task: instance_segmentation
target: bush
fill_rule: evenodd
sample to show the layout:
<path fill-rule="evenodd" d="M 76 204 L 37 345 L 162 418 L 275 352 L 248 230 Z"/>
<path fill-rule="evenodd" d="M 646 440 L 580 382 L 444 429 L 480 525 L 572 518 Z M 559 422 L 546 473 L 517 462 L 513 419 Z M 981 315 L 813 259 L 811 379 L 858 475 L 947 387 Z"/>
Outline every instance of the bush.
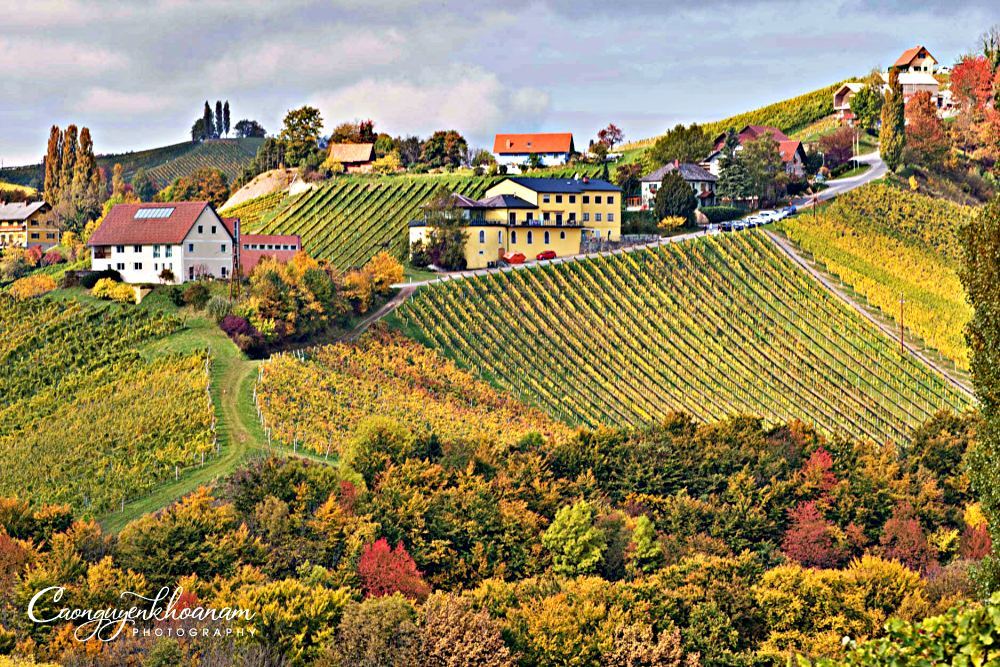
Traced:
<path fill-rule="evenodd" d="M 216 295 L 208 299 L 205 305 L 206 312 L 211 317 L 214 322 L 218 323 L 226 316 L 230 314 L 231 310 L 231 303 L 227 298 Z"/>
<path fill-rule="evenodd" d="M 69 271 L 64 275 L 62 287 L 70 287 L 78 285 L 86 289 L 92 289 L 100 279 L 109 279 L 116 282 L 121 282 L 121 276 L 117 271 L 110 269 L 99 271 Z"/>
<path fill-rule="evenodd" d="M 130 285 L 115 281 L 109 278 L 102 278 L 96 282 L 91 291 L 92 295 L 96 298 L 111 300 L 121 303 L 134 303 L 136 302 L 134 289 Z"/>
<path fill-rule="evenodd" d="M 166 294 L 168 298 L 174 306 L 179 307 L 184 305 L 183 290 L 178 286 L 172 286 L 167 289 Z"/>
<path fill-rule="evenodd" d="M 55 264 L 62 263 L 66 261 L 62 254 L 57 251 L 52 250 L 42 256 L 41 262 L 42 266 L 50 266 Z"/>
<path fill-rule="evenodd" d="M 191 306 L 199 310 L 205 307 L 210 297 L 209 289 L 203 282 L 195 282 L 183 290 L 183 302 L 187 305 Z"/>
<path fill-rule="evenodd" d="M 742 217 L 745 212 L 742 208 L 735 206 L 711 206 L 709 207 L 702 207 L 700 210 L 708 219 L 712 223 L 718 223 L 737 219 Z"/>
<path fill-rule="evenodd" d="M 45 275 L 35 275 L 19 279 L 12 284 L 10 288 L 10 293 L 16 300 L 23 300 L 39 296 L 56 289 L 56 282 L 51 276 Z"/>
<path fill-rule="evenodd" d="M 653 211 L 626 211 L 623 215 L 622 234 L 658 234 L 659 230 L 657 226 L 659 222 Z"/>
<path fill-rule="evenodd" d="M 241 351 L 249 354 L 261 351 L 264 347 L 264 341 L 262 336 L 247 319 L 234 315 L 225 315 L 219 323 L 221 330 L 230 337 Z"/>

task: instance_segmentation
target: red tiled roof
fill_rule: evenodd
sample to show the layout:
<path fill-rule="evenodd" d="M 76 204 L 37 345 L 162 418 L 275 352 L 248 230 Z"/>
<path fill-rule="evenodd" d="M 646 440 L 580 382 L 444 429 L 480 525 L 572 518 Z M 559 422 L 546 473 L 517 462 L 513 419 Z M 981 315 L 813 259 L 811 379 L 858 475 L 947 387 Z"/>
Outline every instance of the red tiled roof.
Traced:
<path fill-rule="evenodd" d="M 235 229 L 236 223 L 240 218 L 228 217 L 230 218 L 221 218 L 223 224 L 229 233 L 231 238 L 235 238 Z"/>
<path fill-rule="evenodd" d="M 493 152 L 499 154 L 563 153 L 573 152 L 573 137 L 572 133 L 532 133 L 528 134 L 496 134 Z"/>
<path fill-rule="evenodd" d="M 171 202 L 165 203 L 120 204 L 114 206 L 101 224 L 88 241 L 88 246 L 117 245 L 164 244 L 180 244 L 204 210 L 211 207 L 208 202 Z M 136 212 L 145 209 L 162 209 L 170 208 L 174 209 L 169 216 L 156 218 L 135 218 Z"/>
<path fill-rule="evenodd" d="M 748 141 L 752 141 L 760 138 L 765 135 L 769 135 L 779 142 L 790 140 L 782 131 L 775 127 L 759 125 L 746 125 L 738 134 L 738 140 L 741 145 Z M 716 138 L 714 149 L 716 151 L 721 150 L 725 144 L 726 134 L 724 133 Z"/>
<path fill-rule="evenodd" d="M 801 142 L 796 140 L 785 140 L 779 142 L 779 152 L 783 162 L 790 162 L 794 160 L 795 153 L 801 149 Z"/>
<path fill-rule="evenodd" d="M 893 67 L 904 67 L 910 65 L 912 62 L 922 50 L 926 50 L 922 45 L 918 45 L 903 52 L 903 53 L 894 64 Z M 928 50 L 927 55 L 933 59 L 933 57 Z"/>

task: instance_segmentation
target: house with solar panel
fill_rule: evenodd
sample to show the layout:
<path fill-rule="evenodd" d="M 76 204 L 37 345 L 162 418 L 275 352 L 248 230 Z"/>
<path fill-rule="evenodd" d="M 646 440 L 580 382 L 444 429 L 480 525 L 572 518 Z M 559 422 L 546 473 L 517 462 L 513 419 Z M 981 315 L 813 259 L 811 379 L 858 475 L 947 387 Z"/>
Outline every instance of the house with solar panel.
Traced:
<path fill-rule="evenodd" d="M 266 256 L 272 256 L 281 261 L 286 261 L 302 248 L 299 236 L 276 236 L 240 235 L 239 218 L 221 218 L 207 201 L 160 203 L 119 204 L 113 207 L 87 243 L 91 251 L 91 266 L 94 271 L 113 270 L 120 274 L 124 282 L 136 284 L 166 282 L 181 283 L 203 278 L 229 279 L 238 263 L 243 266 L 241 250 L 250 268 Z M 250 269 L 242 266 L 244 273 Z"/>
<path fill-rule="evenodd" d="M 621 239 L 621 189 L 608 181 L 597 179 L 566 179 L 513 177 L 507 178 L 488 189 L 482 199 L 474 199 L 457 193 L 450 195 L 449 208 L 464 222 L 463 229 L 467 237 L 465 251 L 466 267 L 470 269 L 487 268 L 518 254 L 527 260 L 561 257 L 580 253 L 582 247 L 597 241 L 615 242 Z M 409 239 L 411 250 L 415 242 L 428 243 L 432 229 L 426 216 L 409 224 Z"/>

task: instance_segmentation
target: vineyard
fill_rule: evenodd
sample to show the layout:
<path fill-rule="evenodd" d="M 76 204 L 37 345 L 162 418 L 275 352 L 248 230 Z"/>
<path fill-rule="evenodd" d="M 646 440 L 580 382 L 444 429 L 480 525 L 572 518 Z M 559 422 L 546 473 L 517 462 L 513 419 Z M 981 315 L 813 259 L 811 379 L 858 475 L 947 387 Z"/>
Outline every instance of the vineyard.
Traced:
<path fill-rule="evenodd" d="M 303 355 L 279 354 L 262 366 L 255 394 L 262 422 L 270 437 L 286 446 L 305 449 L 319 455 L 340 454 L 359 422 L 372 415 L 389 417 L 406 426 L 417 438 L 434 434 L 445 448 L 452 442 L 512 444 L 531 431 L 548 436 L 569 434 L 567 429 L 533 408 L 529 408 L 478 380 L 431 350 L 397 335 L 376 332 L 365 337 L 358 344 L 337 344 L 315 348 Z"/>
<path fill-rule="evenodd" d="M 300 234 L 305 250 L 314 257 L 327 259 L 341 269 L 362 265 L 380 250 L 386 248 L 399 257 L 405 256 L 408 223 L 422 215 L 421 207 L 440 187 L 472 197 L 480 197 L 498 179 L 489 177 L 426 176 L 338 177 L 318 188 L 300 196 L 265 223 L 247 226 L 246 233 L 281 234 Z"/>
<path fill-rule="evenodd" d="M 703 124 L 703 128 L 709 137 L 714 137 L 731 128 L 738 130 L 747 125 L 764 125 L 776 127 L 787 134 L 793 133 L 833 113 L 833 94 L 842 83 L 836 84 L 754 110 L 735 115 L 721 120 Z M 620 150 L 629 150 L 651 146 L 655 142 L 656 136 L 622 146 Z"/>
<path fill-rule="evenodd" d="M 135 350 L 147 342 L 177 330 L 179 321 L 140 310 L 38 299 L 19 303 L 0 295 L 0 494 L 71 505 L 77 514 L 99 514 L 112 510 L 174 475 L 175 467 L 190 465 L 213 445 L 212 412 L 206 394 L 208 375 L 204 353 L 143 359 Z"/>
<path fill-rule="evenodd" d="M 200 167 L 206 166 L 217 167 L 225 171 L 231 181 L 255 155 L 262 139 L 247 138 L 243 139 L 229 139 L 202 143 L 188 141 L 161 147 L 139 151 L 96 156 L 97 164 L 110 174 L 115 164 L 122 164 L 126 179 L 131 179 L 139 168 L 145 169 L 161 187 L 167 185 L 178 175 L 185 175 Z M 0 180 L 41 188 L 43 179 L 42 164 L 37 164 L 0 169 Z"/>
<path fill-rule="evenodd" d="M 900 296 L 904 299 L 904 325 L 963 370 L 968 370 L 968 356 L 964 338 L 964 328 L 972 315 L 956 270 L 960 251 L 956 232 L 959 226 L 971 218 L 972 209 L 879 184 L 873 184 L 841 196 L 818 218 L 793 218 L 783 222 L 781 228 L 794 243 L 812 255 L 818 263 L 866 298 L 871 304 L 898 321 Z"/>
<path fill-rule="evenodd" d="M 218 212 L 222 217 L 235 217 L 241 219 L 241 225 L 248 228 L 258 226 L 270 215 L 277 212 L 292 200 L 286 191 L 279 190 L 246 201 Z"/>
<path fill-rule="evenodd" d="M 230 183 L 236 178 L 242 170 L 254 157 L 263 140 L 258 138 L 246 138 L 242 139 L 224 139 L 208 141 L 196 144 L 192 150 L 148 170 L 149 176 L 162 187 L 172 182 L 177 178 L 188 175 L 201 168 L 215 168 L 225 173 Z"/>
<path fill-rule="evenodd" d="M 801 271 L 759 232 L 668 244 L 657 249 L 447 282 L 423 288 L 397 313 L 396 323 L 456 360 L 569 424 L 641 425 L 656 421 L 671 411 L 685 411 L 706 422 L 739 413 L 758 414 L 773 422 L 797 419 L 812 422 L 827 432 L 897 442 L 939 409 L 963 410 L 972 400 L 910 356 L 901 356 L 890 340 Z"/>

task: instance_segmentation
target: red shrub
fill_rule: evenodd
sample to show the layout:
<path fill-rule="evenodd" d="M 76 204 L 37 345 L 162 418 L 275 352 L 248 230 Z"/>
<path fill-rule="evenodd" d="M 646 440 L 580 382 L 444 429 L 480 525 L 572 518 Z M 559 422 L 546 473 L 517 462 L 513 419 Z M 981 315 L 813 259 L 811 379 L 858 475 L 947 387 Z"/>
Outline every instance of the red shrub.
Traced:
<path fill-rule="evenodd" d="M 51 251 L 44 254 L 41 260 L 41 264 L 44 266 L 48 266 L 64 262 L 66 261 L 64 257 L 57 251 Z"/>
<path fill-rule="evenodd" d="M 809 491 L 816 490 L 824 494 L 833 489 L 838 481 L 833 469 L 833 458 L 825 448 L 819 447 L 802 466 L 802 474 L 804 479 L 803 487 Z"/>
<path fill-rule="evenodd" d="M 880 539 L 881 554 L 884 558 L 897 560 L 913 570 L 924 572 L 934 561 L 933 549 L 928 543 L 919 520 L 909 503 L 903 502 L 896 506 L 891 517 L 885 523 Z"/>
<path fill-rule="evenodd" d="M 991 549 L 991 539 L 985 524 L 976 527 L 970 526 L 966 527 L 961 537 L 960 552 L 961 557 L 965 559 L 980 560 L 990 553 Z"/>
<path fill-rule="evenodd" d="M 791 524 L 784 536 L 782 543 L 782 550 L 787 557 L 798 562 L 805 567 L 826 568 L 835 567 L 841 563 L 845 556 L 844 550 L 836 543 L 833 532 L 834 528 L 832 523 L 823 518 L 815 502 L 802 502 L 788 512 Z"/>
<path fill-rule="evenodd" d="M 424 581 L 413 560 L 402 544 L 398 543 L 395 549 L 391 549 L 386 539 L 381 538 L 362 552 L 358 567 L 358 574 L 362 581 L 362 586 L 367 597 L 378 597 L 400 592 L 405 596 L 419 600 L 425 599 L 430 594 L 430 586 Z"/>

